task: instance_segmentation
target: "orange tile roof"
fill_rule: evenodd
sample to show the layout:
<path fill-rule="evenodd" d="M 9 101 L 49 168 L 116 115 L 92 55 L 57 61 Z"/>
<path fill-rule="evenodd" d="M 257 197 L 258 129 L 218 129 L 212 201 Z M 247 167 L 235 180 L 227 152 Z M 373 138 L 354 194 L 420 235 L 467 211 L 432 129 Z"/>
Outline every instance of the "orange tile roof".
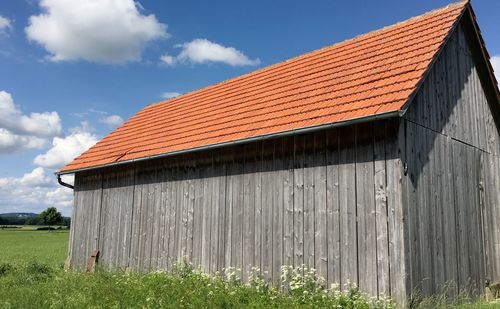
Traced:
<path fill-rule="evenodd" d="M 457 3 L 364 35 L 314 51 L 275 65 L 162 102 L 147 106 L 114 131 L 59 171 L 65 173 L 77 170 L 102 166 L 117 162 L 127 162 L 132 160 L 278 133 L 398 111 L 409 101 L 441 47 L 467 6 L 468 1 Z"/>

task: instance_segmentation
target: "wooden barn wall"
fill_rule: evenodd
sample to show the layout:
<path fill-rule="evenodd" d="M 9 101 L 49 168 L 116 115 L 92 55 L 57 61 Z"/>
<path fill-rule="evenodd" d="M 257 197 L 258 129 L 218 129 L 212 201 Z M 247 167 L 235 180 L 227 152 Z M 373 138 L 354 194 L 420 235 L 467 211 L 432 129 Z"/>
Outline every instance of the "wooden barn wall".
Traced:
<path fill-rule="evenodd" d="M 390 294 L 402 300 L 406 294 L 402 197 L 400 193 L 402 181 L 402 169 L 398 137 L 399 121 L 389 121 L 354 126 L 318 133 L 264 141 L 240 146 L 153 161 L 91 173 L 77 173 L 76 178 L 71 248 L 71 262 L 74 268 L 81 268 L 92 250 L 98 248 L 101 253 L 100 264 L 107 268 L 129 268 L 142 271 L 167 268 L 184 257 L 208 272 L 214 272 L 230 266 L 242 269 L 245 280 L 252 266 L 259 267 L 268 280 L 279 280 L 280 266 L 287 265 L 314 267 L 329 283 L 357 283 L 363 290 L 373 294 Z"/>
<path fill-rule="evenodd" d="M 482 291 L 485 279 L 498 280 L 500 276 L 500 138 L 463 28 L 459 26 L 452 36 L 405 115 L 405 160 L 408 165 L 408 177 L 404 177 L 405 223 L 406 254 L 409 258 L 408 277 L 410 291 L 418 291 L 426 295 L 439 291 L 445 284 L 452 293 L 471 287 Z"/>

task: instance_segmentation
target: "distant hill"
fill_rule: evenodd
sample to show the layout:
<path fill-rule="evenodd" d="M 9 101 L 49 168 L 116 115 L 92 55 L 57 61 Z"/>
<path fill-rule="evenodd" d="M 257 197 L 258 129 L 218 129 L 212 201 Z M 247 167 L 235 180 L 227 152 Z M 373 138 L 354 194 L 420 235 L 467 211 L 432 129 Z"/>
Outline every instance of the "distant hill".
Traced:
<path fill-rule="evenodd" d="M 4 213 L 0 214 L 0 225 L 40 225 L 41 223 L 39 218 L 39 214 L 33 213 L 23 213 Z M 62 225 L 69 226 L 70 222 L 70 217 L 63 217 Z"/>
<path fill-rule="evenodd" d="M 39 215 L 40 214 L 32 213 L 2 213 L 1 215 L 0 213 L 0 217 L 8 217 L 23 218 L 38 217 Z"/>

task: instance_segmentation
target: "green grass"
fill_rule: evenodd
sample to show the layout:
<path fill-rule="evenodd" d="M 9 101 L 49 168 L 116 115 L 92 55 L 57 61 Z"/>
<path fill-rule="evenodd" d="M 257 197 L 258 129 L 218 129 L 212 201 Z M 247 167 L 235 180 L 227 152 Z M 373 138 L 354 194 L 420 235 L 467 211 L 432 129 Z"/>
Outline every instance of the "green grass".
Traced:
<path fill-rule="evenodd" d="M 69 233 L 69 230 L 43 231 L 37 231 L 28 227 L 20 229 L 10 229 L 0 230 L 0 263 L 25 263 L 33 261 L 44 264 L 55 266 L 63 265 L 67 254 Z"/>
<path fill-rule="evenodd" d="M 346 292 L 341 292 L 336 288 L 324 289 L 321 281 L 312 270 L 284 268 L 282 286 L 278 288 L 267 285 L 256 271 L 249 285 L 238 280 L 237 271 L 230 269 L 226 273 L 216 276 L 209 276 L 191 268 L 186 264 L 182 264 L 167 273 L 163 272 L 156 272 L 148 274 L 130 274 L 122 272 L 111 272 L 99 271 L 89 274 L 63 270 L 62 266 L 66 257 L 68 238 L 68 231 L 37 231 L 28 229 L 0 230 L 0 308 L 182 308 L 312 308 L 391 308 L 394 304 L 389 301 L 378 301 L 361 294 L 355 287 Z M 496 304 L 488 303 L 463 297 L 452 300 L 436 297 L 425 299 L 419 308 L 498 308 Z"/>

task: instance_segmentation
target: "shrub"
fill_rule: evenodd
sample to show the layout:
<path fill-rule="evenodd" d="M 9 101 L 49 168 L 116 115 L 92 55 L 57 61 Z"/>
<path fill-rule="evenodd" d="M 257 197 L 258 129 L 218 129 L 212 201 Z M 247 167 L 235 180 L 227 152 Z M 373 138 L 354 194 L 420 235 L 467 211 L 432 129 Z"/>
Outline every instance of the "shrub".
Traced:
<path fill-rule="evenodd" d="M 53 268 L 45 264 L 42 264 L 35 261 L 28 263 L 24 268 L 24 277 L 20 277 L 21 281 L 23 278 L 25 281 L 32 282 L 37 282 L 44 281 L 50 278 L 51 278 L 54 273 L 54 272 Z"/>
<path fill-rule="evenodd" d="M 13 269 L 12 265 L 8 263 L 0 263 L 0 277 L 1 277 L 5 275 Z"/>
<path fill-rule="evenodd" d="M 51 227 L 39 227 L 35 230 L 47 230 L 52 231 L 50 230 L 55 230 L 55 228 Z"/>

